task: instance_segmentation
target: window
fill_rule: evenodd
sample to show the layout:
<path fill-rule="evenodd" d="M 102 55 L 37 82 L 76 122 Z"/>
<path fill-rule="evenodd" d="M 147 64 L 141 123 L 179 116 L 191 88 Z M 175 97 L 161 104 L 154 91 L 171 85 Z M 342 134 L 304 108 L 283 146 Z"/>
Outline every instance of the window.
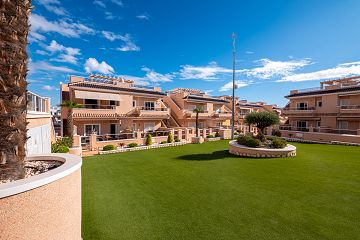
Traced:
<path fill-rule="evenodd" d="M 95 133 L 95 134 L 99 135 L 100 133 L 100 124 L 87 124 L 83 127 L 85 128 L 84 133 L 85 131 L 85 135 L 91 135 L 94 131 Z"/>
<path fill-rule="evenodd" d="M 322 101 L 317 101 L 317 107 L 322 107 Z"/>
<path fill-rule="evenodd" d="M 341 106 L 346 106 L 350 105 L 350 104 L 348 99 L 340 99 L 339 104 Z"/>
<path fill-rule="evenodd" d="M 116 101 L 110 100 L 110 106 L 116 106 Z"/>
<path fill-rule="evenodd" d="M 155 124 L 156 123 L 151 122 L 153 123 L 144 123 L 144 130 L 145 132 L 152 131 L 154 130 Z"/>
<path fill-rule="evenodd" d="M 84 103 L 86 108 L 89 108 L 96 109 L 98 105 L 98 100 L 94 99 L 84 99 Z"/>
<path fill-rule="evenodd" d="M 298 103 L 297 104 L 297 110 L 307 110 L 308 106 L 307 107 L 307 102 L 300 102 Z"/>
<path fill-rule="evenodd" d="M 316 127 L 319 128 L 321 127 L 321 121 L 316 121 Z"/>
<path fill-rule="evenodd" d="M 338 124 L 338 129 L 339 129 L 343 130 L 348 129 L 348 122 L 346 121 L 339 121 Z"/>
<path fill-rule="evenodd" d="M 308 129 L 307 126 L 307 124 L 308 126 L 307 121 L 297 121 L 297 130 L 300 131 L 306 131 Z"/>
<path fill-rule="evenodd" d="M 155 108 L 155 103 L 153 102 L 145 102 L 144 106 L 145 104 L 145 110 L 154 110 Z"/>
<path fill-rule="evenodd" d="M 133 131 L 137 131 L 137 127 L 136 123 L 133 123 L 132 126 Z"/>
<path fill-rule="evenodd" d="M 134 108 L 135 107 L 137 106 L 136 101 L 137 100 L 133 100 L 132 104 Z"/>
<path fill-rule="evenodd" d="M 188 127 L 193 128 L 195 128 L 196 127 L 196 123 L 194 122 L 189 122 L 188 125 Z"/>
<path fill-rule="evenodd" d="M 196 105 L 188 105 L 188 110 L 193 111 L 196 107 Z"/>

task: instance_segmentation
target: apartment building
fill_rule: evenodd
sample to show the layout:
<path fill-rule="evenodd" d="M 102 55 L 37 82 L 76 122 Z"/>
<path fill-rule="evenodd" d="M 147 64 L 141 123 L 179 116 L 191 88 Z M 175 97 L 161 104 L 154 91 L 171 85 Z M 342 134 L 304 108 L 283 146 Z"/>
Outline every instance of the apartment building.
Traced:
<path fill-rule="evenodd" d="M 28 102 L 26 119 L 28 123 L 27 127 L 28 129 L 27 133 L 28 139 L 26 143 L 26 147 L 27 155 L 38 154 L 51 153 L 51 142 L 54 141 L 54 131 L 52 123 L 52 117 L 50 113 L 50 98 L 40 96 L 31 92 L 27 92 L 27 100 Z"/>
<path fill-rule="evenodd" d="M 182 88 L 177 88 L 170 91 L 169 92 L 168 96 L 164 97 L 164 101 L 167 106 L 171 109 L 171 116 L 169 120 L 169 125 L 176 127 L 187 127 L 194 128 L 196 123 L 196 114 L 192 111 L 196 108 L 202 109 L 202 111 L 199 115 L 199 128 L 210 128 L 229 127 L 231 123 L 231 111 L 227 105 L 230 102 L 222 97 L 212 97 L 206 94 L 201 90 Z"/>
<path fill-rule="evenodd" d="M 61 84 L 61 101 L 69 100 L 81 104 L 82 108 L 73 109 L 73 123 L 77 134 L 82 135 L 89 135 L 94 132 L 99 135 L 102 134 L 116 134 L 124 132 L 145 131 L 154 131 L 166 126 L 165 121 L 170 118 L 170 109 L 164 104 L 163 99 L 166 95 L 158 87 L 150 88 L 135 85 L 133 81 L 120 78 L 115 78 L 98 75 L 91 75 L 87 78 L 75 76 L 71 76 L 68 84 Z M 62 107 L 61 115 L 63 134 L 68 135 L 65 131 L 65 127 L 67 123 L 68 109 Z"/>
<path fill-rule="evenodd" d="M 360 135 L 360 76 L 347 78 L 320 82 L 320 87 L 300 90 L 292 90 L 288 96 L 285 97 L 290 101 L 283 109 L 283 115 L 288 118 L 287 122 L 280 129 L 290 131 L 329 133 L 337 134 Z"/>

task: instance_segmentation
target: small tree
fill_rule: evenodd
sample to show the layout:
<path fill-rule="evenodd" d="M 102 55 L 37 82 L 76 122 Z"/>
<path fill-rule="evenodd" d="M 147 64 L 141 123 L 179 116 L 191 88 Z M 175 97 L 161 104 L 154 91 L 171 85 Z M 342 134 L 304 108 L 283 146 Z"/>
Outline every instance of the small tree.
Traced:
<path fill-rule="evenodd" d="M 59 105 L 62 107 L 64 107 L 68 109 L 67 118 L 67 124 L 66 128 L 67 130 L 67 134 L 71 140 L 71 144 L 72 146 L 73 132 L 73 109 L 76 108 L 82 108 L 82 105 L 79 104 L 72 101 L 66 100 Z"/>
<path fill-rule="evenodd" d="M 144 143 L 148 146 L 152 145 L 152 135 L 151 134 L 147 134 L 146 139 L 146 143 Z"/>
<path fill-rule="evenodd" d="M 169 132 L 169 134 L 167 138 L 167 143 L 173 143 L 174 140 L 173 139 L 172 132 Z"/>
<path fill-rule="evenodd" d="M 264 135 L 264 129 L 268 127 L 279 123 L 280 121 L 279 116 L 274 113 L 265 111 L 263 112 L 252 112 L 246 115 L 245 118 L 245 122 L 250 125 L 252 124 L 256 126 L 258 130 L 258 134 L 259 138 L 261 141 L 265 141 L 266 139 Z"/>
<path fill-rule="evenodd" d="M 199 113 L 202 113 L 203 111 L 204 110 L 200 107 L 197 107 L 193 109 L 193 112 L 196 113 L 196 127 L 195 125 L 196 129 L 196 137 L 200 137 L 198 135 L 198 117 Z"/>

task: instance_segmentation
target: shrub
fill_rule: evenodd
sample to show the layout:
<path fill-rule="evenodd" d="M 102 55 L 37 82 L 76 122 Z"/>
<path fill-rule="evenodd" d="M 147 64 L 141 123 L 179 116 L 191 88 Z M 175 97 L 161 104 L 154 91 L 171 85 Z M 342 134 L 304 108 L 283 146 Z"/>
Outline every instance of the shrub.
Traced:
<path fill-rule="evenodd" d="M 238 135 L 239 134 L 236 130 L 234 133 L 234 135 Z"/>
<path fill-rule="evenodd" d="M 68 137 L 62 137 L 61 139 L 57 140 L 57 143 L 60 145 L 66 146 L 70 148 L 72 144 L 72 139 Z"/>
<path fill-rule="evenodd" d="M 180 142 L 181 141 L 177 136 L 175 139 L 175 142 Z"/>
<path fill-rule="evenodd" d="M 273 129 L 272 134 L 274 136 L 281 137 L 281 131 L 277 130 L 278 129 Z"/>
<path fill-rule="evenodd" d="M 281 148 L 285 148 L 287 144 L 287 141 L 285 139 L 278 137 L 274 137 L 272 140 L 272 142 L 271 147 L 274 148 L 279 149 Z"/>
<path fill-rule="evenodd" d="M 167 139 L 167 143 L 173 143 L 174 139 L 173 140 L 172 132 L 170 132 Z"/>
<path fill-rule="evenodd" d="M 270 126 L 278 124 L 280 121 L 280 119 L 278 115 L 272 112 L 269 112 L 266 111 L 262 112 L 252 112 L 246 115 L 245 118 L 245 123 L 250 125 L 251 124 L 256 126 L 258 130 L 258 134 L 261 141 L 265 141 L 264 131 L 266 127 L 270 127 Z"/>
<path fill-rule="evenodd" d="M 128 146 L 129 148 L 138 147 L 138 144 L 136 143 L 132 143 L 128 144 Z"/>
<path fill-rule="evenodd" d="M 219 132 L 216 132 L 215 135 L 215 137 L 220 137 L 220 136 Z"/>
<path fill-rule="evenodd" d="M 239 136 L 237 139 L 237 143 L 242 145 L 255 148 L 260 146 L 260 140 L 259 140 L 247 135 L 242 135 L 244 136 Z"/>
<path fill-rule="evenodd" d="M 168 143 L 168 141 L 161 141 L 160 144 L 164 144 Z"/>
<path fill-rule="evenodd" d="M 56 144 L 52 144 L 51 149 L 52 153 L 68 153 L 69 151 L 69 147 L 62 145 L 58 145 L 55 143 Z"/>
<path fill-rule="evenodd" d="M 211 134 L 206 137 L 208 138 L 214 138 L 214 135 Z"/>
<path fill-rule="evenodd" d="M 151 134 L 147 134 L 146 139 L 146 143 L 145 143 L 147 146 L 152 145 L 152 135 Z"/>
<path fill-rule="evenodd" d="M 108 145 L 107 145 L 103 147 L 103 151 L 106 151 L 115 150 L 115 146 L 110 144 Z"/>

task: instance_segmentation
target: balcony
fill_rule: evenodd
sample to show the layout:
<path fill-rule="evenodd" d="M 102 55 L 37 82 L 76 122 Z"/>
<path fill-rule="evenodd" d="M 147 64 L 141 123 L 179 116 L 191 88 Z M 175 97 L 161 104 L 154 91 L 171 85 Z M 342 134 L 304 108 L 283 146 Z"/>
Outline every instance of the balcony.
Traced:
<path fill-rule="evenodd" d="M 314 107 L 297 107 L 295 108 L 284 108 L 282 112 L 285 115 L 309 115 L 313 114 L 316 110 L 316 108 Z"/>
<path fill-rule="evenodd" d="M 279 129 L 281 130 L 294 131 L 309 132 L 309 128 L 307 127 L 301 127 L 286 125 L 282 125 L 284 126 L 280 126 Z"/>
<path fill-rule="evenodd" d="M 214 112 L 213 116 L 219 118 L 228 118 L 230 119 L 232 115 L 232 112 L 226 111 L 220 111 L 218 112 Z"/>
<path fill-rule="evenodd" d="M 349 114 L 353 115 L 355 115 L 353 114 L 360 115 L 360 105 L 344 105 L 340 106 L 340 113 L 343 114 Z"/>
<path fill-rule="evenodd" d="M 194 118 L 196 117 L 196 113 L 195 113 L 191 110 L 184 110 L 184 116 L 187 118 Z M 199 118 L 209 118 L 211 117 L 210 113 L 206 110 L 205 110 L 200 113 L 198 115 Z"/>
<path fill-rule="evenodd" d="M 96 118 L 116 119 L 120 116 L 116 113 L 116 106 L 106 105 L 100 105 L 86 104 L 81 106 L 83 107 L 81 108 L 77 108 L 73 109 L 73 118 L 77 119 Z"/>
<path fill-rule="evenodd" d="M 144 117 L 157 117 L 168 118 L 170 115 L 170 109 L 165 107 L 158 108 L 152 107 L 138 107 L 135 109 L 135 113 L 139 116 Z"/>

